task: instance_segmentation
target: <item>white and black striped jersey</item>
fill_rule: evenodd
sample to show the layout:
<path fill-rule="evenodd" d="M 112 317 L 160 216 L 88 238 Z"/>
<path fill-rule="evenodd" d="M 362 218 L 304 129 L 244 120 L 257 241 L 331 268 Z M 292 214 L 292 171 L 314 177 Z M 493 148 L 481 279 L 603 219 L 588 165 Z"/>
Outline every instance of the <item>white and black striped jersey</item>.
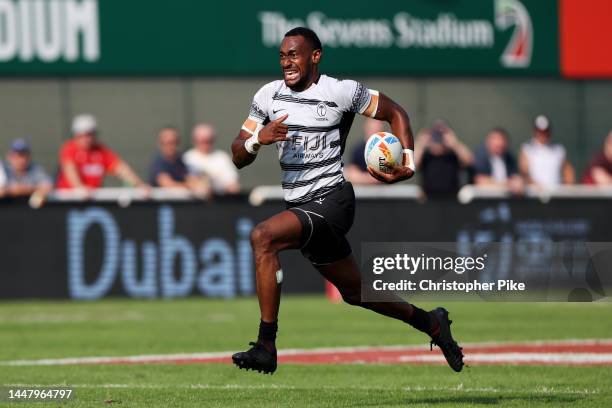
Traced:
<path fill-rule="evenodd" d="M 249 115 L 249 119 L 263 125 L 284 115 L 290 114 L 284 123 L 288 125 L 290 141 L 276 143 L 282 174 L 282 185 L 285 201 L 291 204 L 304 203 L 325 195 L 344 181 L 342 157 L 345 144 L 355 113 L 363 113 L 370 104 L 371 96 L 369 90 L 360 83 L 352 80 L 339 80 L 322 74 L 318 81 L 302 92 L 295 92 L 286 86 L 283 80 L 273 81 L 263 86 L 254 96 Z"/>

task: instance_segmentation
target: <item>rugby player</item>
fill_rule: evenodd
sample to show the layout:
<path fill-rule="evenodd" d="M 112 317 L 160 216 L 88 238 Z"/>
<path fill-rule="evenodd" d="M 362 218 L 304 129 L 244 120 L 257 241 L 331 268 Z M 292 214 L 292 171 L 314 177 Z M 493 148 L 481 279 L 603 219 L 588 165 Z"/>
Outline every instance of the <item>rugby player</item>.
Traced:
<path fill-rule="evenodd" d="M 381 173 L 371 168 L 367 169 L 372 176 L 386 183 L 393 183 L 408 179 L 414 175 L 413 138 L 408 116 L 400 106 L 385 95 L 352 80 L 340 80 L 318 73 L 322 54 L 322 46 L 317 34 L 308 28 L 298 27 L 286 32 L 280 48 L 280 63 L 284 79 L 267 83 L 255 94 L 248 117 L 232 145 L 233 162 L 240 169 L 254 162 L 261 147 L 273 144 L 277 147 L 282 173 L 282 184 L 287 209 L 258 224 L 251 233 L 251 240 L 256 266 L 256 285 L 261 317 L 257 342 L 250 342 L 251 349 L 233 355 L 233 361 L 238 367 L 271 374 L 277 369 L 276 332 L 283 274 L 277 254 L 286 249 L 300 249 L 318 271 L 338 288 L 345 302 L 404 322 L 429 335 L 432 343 L 440 347 L 450 367 L 460 372 L 464 364 L 462 350 L 452 337 L 447 310 L 440 308 L 427 312 L 394 296 L 393 302 L 362 302 L 361 297 L 361 279 L 359 269 L 345 235 L 353 224 L 355 201 L 352 185 L 344 180 L 342 169 L 342 155 L 351 124 L 356 113 L 388 122 L 404 148 L 403 164 L 392 166 L 391 173 Z"/>

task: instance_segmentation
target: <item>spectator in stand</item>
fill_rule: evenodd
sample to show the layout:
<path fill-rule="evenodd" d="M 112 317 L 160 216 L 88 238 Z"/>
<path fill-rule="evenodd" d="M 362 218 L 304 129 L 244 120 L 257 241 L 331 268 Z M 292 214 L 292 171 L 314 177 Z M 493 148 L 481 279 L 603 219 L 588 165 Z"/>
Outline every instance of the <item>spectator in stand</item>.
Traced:
<path fill-rule="evenodd" d="M 597 152 L 591 159 L 588 164 L 583 177 L 582 182 L 586 184 L 607 185 L 612 185 L 612 129 L 606 137 L 601 151 Z"/>
<path fill-rule="evenodd" d="M 215 149 L 215 142 L 216 136 L 214 128 L 207 124 L 198 124 L 192 130 L 192 138 L 193 148 L 184 153 L 183 160 L 190 173 L 204 181 L 208 180 L 214 193 L 221 195 L 238 193 L 240 189 L 237 170 L 228 154 L 224 150 Z"/>
<path fill-rule="evenodd" d="M 5 195 L 11 197 L 22 197 L 35 196 L 38 206 L 42 204 L 52 188 L 52 183 L 50 178 L 41 166 L 31 161 L 31 150 L 29 144 L 23 139 L 17 139 L 12 142 L 5 163 L 0 163 L 1 171 L 4 176 L 4 183 L 0 182 L 0 196 Z"/>
<path fill-rule="evenodd" d="M 0 162 L 0 198 L 4 197 L 6 193 L 6 174 L 1 160 Z"/>
<path fill-rule="evenodd" d="M 58 189 L 79 189 L 87 195 L 94 189 L 101 187 L 107 174 L 114 175 L 134 187 L 149 188 L 128 165 L 115 153 L 97 140 L 98 126 L 95 117 L 89 114 L 81 114 L 74 117 L 72 124 L 73 138 L 64 143 L 60 151 L 60 170 L 56 185 Z"/>
<path fill-rule="evenodd" d="M 524 189 L 524 183 L 518 172 L 518 165 L 515 157 L 509 149 L 509 137 L 507 132 L 501 128 L 494 128 L 488 132 L 485 142 L 477 151 L 475 157 L 474 169 L 475 175 L 474 184 L 481 186 L 505 187 L 515 194 L 521 194 Z"/>
<path fill-rule="evenodd" d="M 210 185 L 206 182 L 190 173 L 187 167 L 181 158 L 180 147 L 180 137 L 177 129 L 170 126 L 165 126 L 158 133 L 158 142 L 159 152 L 155 157 L 151 165 L 149 174 L 150 182 L 153 186 L 165 188 L 182 188 L 190 190 L 194 195 L 200 198 L 207 198 L 210 194 Z"/>
<path fill-rule="evenodd" d="M 354 184 L 366 185 L 381 184 L 381 182 L 372 177 L 367 170 L 367 166 L 365 161 L 364 152 L 368 138 L 373 134 L 378 132 L 385 131 L 384 124 L 385 122 L 369 118 L 364 121 L 363 129 L 364 131 L 364 136 L 363 141 L 358 144 L 351 152 L 351 161 L 348 165 L 345 173 L 348 180 Z"/>
<path fill-rule="evenodd" d="M 550 121 L 545 115 L 538 115 L 534 121 L 534 133 L 533 137 L 529 143 L 523 143 L 519 158 L 519 165 L 520 171 L 527 183 L 539 188 L 546 189 L 553 189 L 563 184 L 571 184 L 575 183 L 575 175 L 574 168 L 567 159 L 565 149 L 562 145 L 551 142 L 551 126 Z"/>
<path fill-rule="evenodd" d="M 456 196 L 461 184 L 461 175 L 475 162 L 471 150 L 461 142 L 453 130 L 443 120 L 437 120 L 430 129 L 420 131 L 415 144 L 415 162 L 420 171 L 422 189 L 429 198 L 444 198 Z"/>

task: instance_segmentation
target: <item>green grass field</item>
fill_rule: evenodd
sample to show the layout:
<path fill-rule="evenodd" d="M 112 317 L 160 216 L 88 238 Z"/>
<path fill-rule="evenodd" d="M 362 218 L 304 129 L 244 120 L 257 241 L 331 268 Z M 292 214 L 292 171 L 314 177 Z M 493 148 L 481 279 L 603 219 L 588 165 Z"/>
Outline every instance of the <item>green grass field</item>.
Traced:
<path fill-rule="evenodd" d="M 96 406 L 155 407 L 181 406 L 196 407 L 415 407 L 485 406 L 542 407 L 577 406 L 612 407 L 612 367 L 472 366 L 458 374 L 443 366 L 379 365 L 281 365 L 275 375 L 267 376 L 239 370 L 228 364 L 163 365 L 138 365 L 0 366 L 0 386 L 21 385 L 62 385 L 75 387 L 76 396 L 72 401 L 47 403 L 3 403 L 4 406 L 33 407 L 49 406 L 84 407 Z M 0 302 L 0 361 L 88 356 L 113 356 L 241 350 L 257 335 L 258 311 L 256 298 L 225 301 L 196 299 L 165 301 L 106 300 L 97 302 Z M 482 303 L 448 303 L 457 338 L 464 342 L 541 340 L 545 339 L 612 338 L 612 304 Z M 345 305 L 330 305 L 323 297 L 285 297 L 281 306 L 279 348 L 307 348 L 341 346 L 420 344 L 429 348 L 425 336 L 400 323 Z"/>

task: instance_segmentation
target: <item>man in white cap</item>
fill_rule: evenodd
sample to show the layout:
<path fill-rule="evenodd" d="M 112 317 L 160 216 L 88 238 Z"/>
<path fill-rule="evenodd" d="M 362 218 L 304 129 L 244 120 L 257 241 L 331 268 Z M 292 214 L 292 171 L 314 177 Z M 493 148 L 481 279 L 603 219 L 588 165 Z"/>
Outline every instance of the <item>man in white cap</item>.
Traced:
<path fill-rule="evenodd" d="M 73 138 L 65 142 L 60 149 L 60 170 L 57 181 L 57 189 L 79 189 L 87 191 L 101 187 L 107 174 L 112 174 L 134 187 L 150 188 L 122 159 L 109 148 L 97 141 L 97 122 L 94 116 L 89 114 L 79 114 L 72 120 L 72 128 Z"/>
<path fill-rule="evenodd" d="M 522 145 L 519 160 L 519 164 L 520 170 L 527 183 L 543 189 L 553 189 L 563 184 L 575 184 L 575 172 L 573 167 L 567 158 L 566 151 L 562 145 L 551 142 L 551 124 L 549 118 L 543 115 L 538 115 L 534 121 L 534 133 L 533 137 L 529 142 Z"/>

